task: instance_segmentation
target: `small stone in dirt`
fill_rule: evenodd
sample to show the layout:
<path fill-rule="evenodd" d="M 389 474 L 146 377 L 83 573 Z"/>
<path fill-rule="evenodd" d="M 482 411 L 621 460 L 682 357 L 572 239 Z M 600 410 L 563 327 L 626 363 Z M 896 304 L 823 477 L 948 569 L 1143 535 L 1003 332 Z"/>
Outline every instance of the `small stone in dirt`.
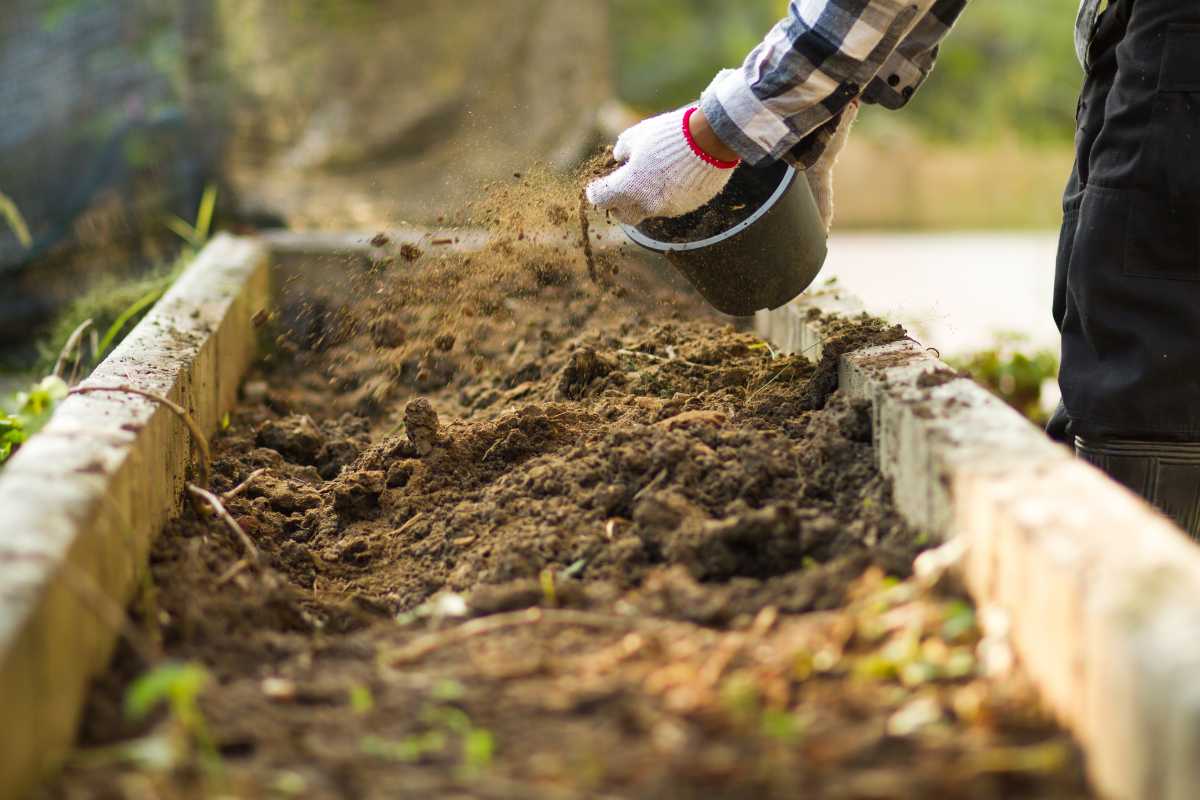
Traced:
<path fill-rule="evenodd" d="M 435 347 L 442 352 L 448 352 L 453 348 L 457 338 L 451 334 L 444 334 L 438 336 L 434 341 Z"/>
<path fill-rule="evenodd" d="M 256 434 L 257 445 L 276 451 L 293 463 L 314 464 L 324 444 L 324 435 L 308 415 L 292 415 L 280 420 L 268 420 L 261 425 Z"/>
<path fill-rule="evenodd" d="M 419 454 L 423 456 L 429 454 L 439 439 L 439 422 L 437 414 L 433 409 L 428 400 L 424 398 L 418 398 L 408 403 L 405 408 L 404 417 L 407 438 Z"/>
<path fill-rule="evenodd" d="M 413 262 L 420 259 L 424 252 L 414 245 L 406 243 L 400 246 L 399 255 L 407 262 Z"/>
<path fill-rule="evenodd" d="M 375 247 L 382 247 L 389 243 L 390 239 L 385 233 L 379 232 L 370 240 L 370 244 Z"/>
<path fill-rule="evenodd" d="M 575 400 L 581 399 L 586 393 L 588 386 L 596 379 L 607 375 L 616 367 L 612 362 L 600 356 L 591 348 L 584 347 L 573 352 L 568 363 L 561 373 L 557 389 L 560 396 Z"/>
<path fill-rule="evenodd" d="M 404 326 L 394 317 L 389 315 L 376 318 L 369 325 L 369 332 L 372 342 L 378 347 L 394 348 L 404 344 L 406 333 Z"/>

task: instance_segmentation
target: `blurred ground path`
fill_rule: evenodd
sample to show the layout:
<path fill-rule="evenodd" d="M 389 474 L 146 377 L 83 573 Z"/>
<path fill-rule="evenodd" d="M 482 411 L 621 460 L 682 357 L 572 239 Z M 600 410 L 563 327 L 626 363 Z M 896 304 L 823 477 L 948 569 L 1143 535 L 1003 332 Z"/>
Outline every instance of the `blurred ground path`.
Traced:
<path fill-rule="evenodd" d="M 870 311 L 905 325 L 921 341 L 937 348 L 945 355 L 955 355 L 991 347 L 998 332 L 1019 332 L 1029 337 L 1029 349 L 1058 349 L 1058 336 L 1050 314 L 1057 235 L 1051 232 L 986 233 L 904 234 L 835 234 L 830 243 L 829 256 L 820 280 L 832 278 L 863 299 Z"/>

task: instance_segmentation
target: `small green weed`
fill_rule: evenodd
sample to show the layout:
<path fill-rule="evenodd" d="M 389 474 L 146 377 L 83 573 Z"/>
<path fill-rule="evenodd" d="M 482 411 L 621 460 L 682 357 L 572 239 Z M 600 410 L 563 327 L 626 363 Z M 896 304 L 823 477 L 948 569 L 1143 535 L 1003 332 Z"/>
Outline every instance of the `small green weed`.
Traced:
<path fill-rule="evenodd" d="M 476 725 L 466 711 L 452 704 L 462 698 L 466 690 L 457 681 L 443 680 L 434 686 L 431 696 L 432 701 L 423 707 L 420 717 L 426 729 L 398 740 L 371 735 L 364 736 L 360 741 L 360 750 L 366 755 L 386 760 L 412 763 L 447 753 L 456 741 L 459 749 L 459 768 L 465 777 L 474 777 L 491 765 L 494 756 L 495 740 L 491 731 Z"/>
<path fill-rule="evenodd" d="M 0 215 L 6 219 L 9 226 L 13 231 L 21 245 L 28 250 L 32 245 L 32 237 L 27 224 L 16 203 L 4 193 L 0 191 Z"/>
<path fill-rule="evenodd" d="M 142 720 L 159 707 L 166 706 L 168 714 L 165 736 L 174 753 L 196 758 L 200 766 L 209 778 L 220 780 L 224 772 L 223 763 L 198 702 L 200 696 L 210 680 L 208 672 L 200 665 L 193 663 L 167 662 L 156 667 L 140 677 L 127 690 L 124 701 L 124 710 L 127 717 L 134 721 Z"/>
<path fill-rule="evenodd" d="M 8 460 L 16 450 L 46 423 L 58 402 L 67 397 L 68 389 L 66 383 L 56 376 L 47 376 L 29 389 L 16 394 L 6 410 L 0 410 L 0 465 Z"/>
<path fill-rule="evenodd" d="M 216 186 L 209 184 L 204 190 L 198 208 L 195 223 L 189 223 L 176 215 L 168 215 L 165 219 L 165 224 L 192 248 L 198 250 L 203 247 L 209 237 L 216 204 L 217 194 Z"/>
<path fill-rule="evenodd" d="M 1035 423 L 1044 424 L 1049 417 L 1041 404 L 1042 385 L 1047 381 L 1057 377 L 1059 365 L 1057 354 L 1047 350 L 1027 352 L 1022 349 L 1029 342 L 1021 333 L 999 334 L 994 347 L 949 362 L 956 368 L 966 371 L 977 381 Z"/>

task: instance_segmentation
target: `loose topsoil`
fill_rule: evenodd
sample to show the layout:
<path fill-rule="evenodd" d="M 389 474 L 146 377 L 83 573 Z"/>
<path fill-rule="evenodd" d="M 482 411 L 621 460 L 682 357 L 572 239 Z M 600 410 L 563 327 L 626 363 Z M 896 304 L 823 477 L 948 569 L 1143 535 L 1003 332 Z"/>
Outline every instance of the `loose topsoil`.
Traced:
<path fill-rule="evenodd" d="M 787 165 L 781 161 L 766 167 L 739 166 L 722 192 L 710 202 L 693 212 L 674 218 L 653 218 L 645 221 L 638 228 L 658 241 L 676 243 L 697 242 L 726 232 L 754 214 L 775 192 L 787 170 Z"/>
<path fill-rule="evenodd" d="M 42 797 L 631 797 L 982 798 L 1087 796 L 1078 749 L 1041 712 L 1019 678 L 981 678 L 988 650 L 962 597 L 928 592 L 906 578 L 926 539 L 900 520 L 873 459 L 870 413 L 836 393 L 836 355 L 846 349 L 894 340 L 903 332 L 868 318 L 833 324 L 822 362 L 776 356 L 765 342 L 707 314 L 683 286 L 645 265 L 603 250 L 605 286 L 590 282 L 573 233 L 558 248 L 528 243 L 526 223 L 509 220 L 499 237 L 477 254 L 381 244 L 371 264 L 333 262 L 308 271 L 326 279 L 285 289 L 264 360 L 243 386 L 243 401 L 214 442 L 213 487 L 257 549 L 258 563 L 222 522 L 188 509 L 154 544 L 151 589 L 134 606 L 142 647 L 123 646 L 92 692 L 75 758 Z M 201 665 L 208 676 L 194 716 L 178 711 L 131 723 L 121 707 L 129 685 L 148 666 L 136 652 L 158 647 L 166 658 Z M 575 211 L 570 194 L 544 211 L 552 227 L 566 224 Z"/>

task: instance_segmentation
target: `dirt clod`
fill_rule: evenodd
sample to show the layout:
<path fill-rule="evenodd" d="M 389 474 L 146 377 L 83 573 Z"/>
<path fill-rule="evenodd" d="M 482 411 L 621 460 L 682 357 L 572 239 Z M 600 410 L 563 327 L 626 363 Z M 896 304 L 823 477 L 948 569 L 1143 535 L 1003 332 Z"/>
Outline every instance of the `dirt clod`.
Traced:
<path fill-rule="evenodd" d="M 281 420 L 268 420 L 259 427 L 256 440 L 260 446 L 275 450 L 290 461 L 302 464 L 314 464 L 324 444 L 324 435 L 308 415 L 291 415 Z"/>
<path fill-rule="evenodd" d="M 419 455 L 425 456 L 429 454 L 439 439 L 439 418 L 427 399 L 419 398 L 409 402 L 405 407 L 404 418 L 407 438 Z"/>

